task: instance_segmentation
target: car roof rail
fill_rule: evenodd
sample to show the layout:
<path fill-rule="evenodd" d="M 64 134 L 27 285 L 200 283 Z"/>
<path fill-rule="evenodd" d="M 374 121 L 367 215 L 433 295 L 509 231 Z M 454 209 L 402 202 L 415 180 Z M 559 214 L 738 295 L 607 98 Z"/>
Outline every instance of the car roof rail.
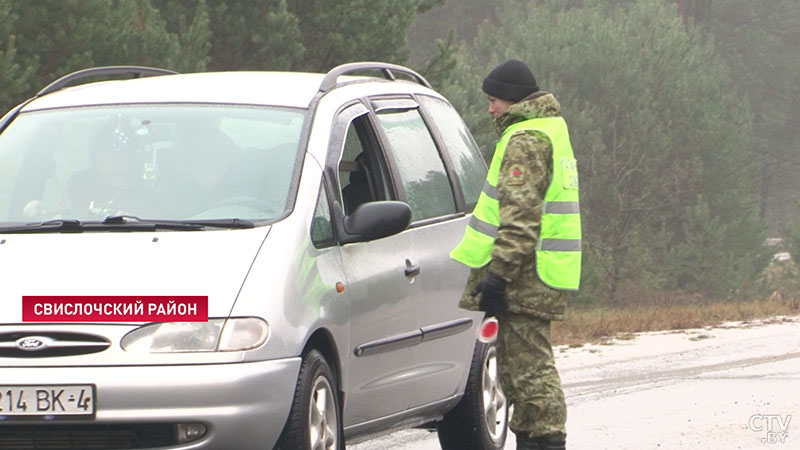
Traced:
<path fill-rule="evenodd" d="M 328 71 L 321 83 L 319 88 L 320 92 L 326 92 L 332 89 L 338 85 L 338 78 L 343 75 L 358 71 L 362 71 L 375 70 L 380 71 L 387 80 L 394 81 L 397 79 L 394 72 L 398 72 L 411 77 L 418 83 L 428 88 L 433 88 L 423 76 L 409 68 L 393 64 L 377 62 L 357 62 L 355 63 L 349 63 L 340 65 Z"/>
<path fill-rule="evenodd" d="M 177 72 L 165 69 L 139 66 L 104 66 L 85 69 L 70 73 L 54 81 L 39 91 L 35 97 L 40 97 L 54 91 L 59 90 L 78 80 L 92 77 L 114 75 L 133 75 L 133 78 L 138 78 L 142 76 L 151 76 L 176 74 Z"/>

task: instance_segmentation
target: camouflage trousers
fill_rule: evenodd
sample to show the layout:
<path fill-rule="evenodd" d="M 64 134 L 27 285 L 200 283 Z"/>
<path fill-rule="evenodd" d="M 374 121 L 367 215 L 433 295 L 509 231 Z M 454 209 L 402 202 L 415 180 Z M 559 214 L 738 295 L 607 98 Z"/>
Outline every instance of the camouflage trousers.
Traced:
<path fill-rule="evenodd" d="M 566 439 L 566 404 L 550 341 L 550 321 L 526 315 L 507 313 L 498 318 L 500 327 L 497 343 L 498 359 L 503 390 L 514 408 L 509 428 L 516 434 L 522 434 L 533 438 L 545 436 L 559 440 Z"/>

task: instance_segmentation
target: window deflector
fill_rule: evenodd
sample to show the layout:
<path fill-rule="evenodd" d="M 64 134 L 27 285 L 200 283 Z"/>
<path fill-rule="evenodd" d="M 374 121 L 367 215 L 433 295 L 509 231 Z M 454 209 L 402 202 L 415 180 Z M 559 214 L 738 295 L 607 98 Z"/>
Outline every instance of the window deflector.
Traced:
<path fill-rule="evenodd" d="M 390 111 L 401 111 L 420 108 L 419 107 L 418 103 L 414 100 L 410 98 L 382 98 L 370 100 L 370 104 L 375 112 L 378 113 Z"/>

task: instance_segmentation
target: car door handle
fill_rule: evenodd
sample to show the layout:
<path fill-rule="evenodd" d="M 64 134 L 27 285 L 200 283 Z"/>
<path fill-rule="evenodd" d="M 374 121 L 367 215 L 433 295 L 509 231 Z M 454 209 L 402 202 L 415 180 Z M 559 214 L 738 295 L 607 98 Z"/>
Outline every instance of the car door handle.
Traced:
<path fill-rule="evenodd" d="M 406 277 L 413 277 L 419 275 L 420 271 L 420 267 L 421 266 L 412 264 L 410 260 L 407 259 L 405 262 L 406 264 L 405 270 L 404 272 Z"/>

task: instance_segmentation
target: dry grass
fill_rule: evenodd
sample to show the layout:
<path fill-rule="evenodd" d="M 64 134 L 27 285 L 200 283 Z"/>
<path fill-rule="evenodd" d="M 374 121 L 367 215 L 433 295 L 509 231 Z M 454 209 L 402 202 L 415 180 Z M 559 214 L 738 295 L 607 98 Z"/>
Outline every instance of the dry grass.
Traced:
<path fill-rule="evenodd" d="M 629 338 L 631 333 L 677 329 L 696 328 L 715 325 L 729 321 L 747 321 L 775 316 L 800 314 L 800 298 L 794 296 L 788 300 L 779 295 L 774 295 L 768 299 L 752 301 L 678 304 L 670 305 L 654 305 L 646 307 L 622 307 L 614 309 L 604 308 L 570 310 L 565 321 L 553 322 L 552 337 L 552 345 L 563 345 L 578 346 L 585 343 L 594 343 L 606 341 L 611 338 L 622 339 Z"/>

